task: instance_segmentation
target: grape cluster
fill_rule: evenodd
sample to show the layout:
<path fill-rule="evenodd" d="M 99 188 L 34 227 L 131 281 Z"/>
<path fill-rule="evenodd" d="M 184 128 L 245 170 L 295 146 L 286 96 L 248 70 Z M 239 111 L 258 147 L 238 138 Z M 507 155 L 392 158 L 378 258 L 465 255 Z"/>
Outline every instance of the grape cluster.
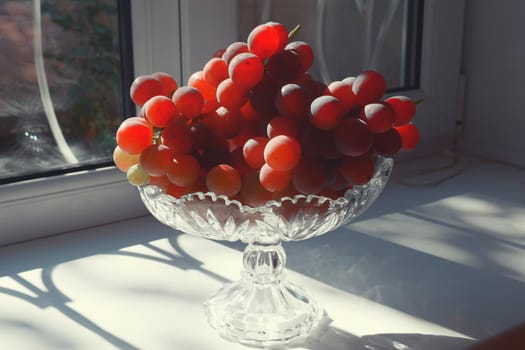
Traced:
<path fill-rule="evenodd" d="M 118 168 L 126 173 L 130 183 L 138 186 L 152 183 L 176 198 L 192 192 L 212 192 L 234 198 L 247 205 L 258 206 L 269 200 L 300 194 L 315 194 L 337 199 L 350 187 L 367 183 L 373 175 L 376 156 L 391 157 L 399 151 L 413 149 L 419 141 L 418 129 L 411 121 L 416 111 L 416 103 L 403 95 L 382 99 L 386 88 L 385 78 L 379 73 L 370 69 L 327 85 L 310 77 L 308 71 L 315 58 L 309 43 L 291 40 L 285 27 L 281 23 L 269 22 L 253 28 L 245 42 L 235 42 L 215 53 L 202 69 L 192 74 L 185 86 L 179 86 L 172 76 L 162 72 L 137 77 L 130 88 L 131 98 L 140 109 L 140 115 L 125 120 L 117 130 L 114 160 Z"/>

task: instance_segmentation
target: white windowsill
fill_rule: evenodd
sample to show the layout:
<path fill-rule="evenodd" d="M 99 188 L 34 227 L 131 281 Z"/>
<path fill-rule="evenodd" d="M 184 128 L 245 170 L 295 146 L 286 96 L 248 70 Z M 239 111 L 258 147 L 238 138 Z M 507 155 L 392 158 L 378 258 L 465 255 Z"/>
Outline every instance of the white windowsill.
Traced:
<path fill-rule="evenodd" d="M 358 220 L 329 234 L 310 240 L 285 244 L 288 255 L 288 278 L 303 286 L 315 296 L 333 321 L 325 331 L 314 336 L 297 348 L 320 349 L 365 349 L 365 345 L 403 344 L 413 349 L 464 349 L 476 339 L 491 336 L 524 320 L 525 269 L 525 172 L 505 165 L 461 158 L 456 166 L 424 176 L 424 180 L 445 178 L 462 167 L 462 173 L 435 186 L 406 186 L 398 180 L 415 182 L 416 178 L 403 176 L 409 170 L 410 163 L 398 164 L 390 183 L 374 205 Z M 242 244 L 225 245 L 174 231 L 148 216 L 0 248 L 0 349 L 49 349 L 64 348 L 87 349 L 242 349 L 246 347 L 222 341 L 207 325 L 200 305 L 223 284 L 239 278 Z M 424 164 L 418 161 L 419 171 Z"/>

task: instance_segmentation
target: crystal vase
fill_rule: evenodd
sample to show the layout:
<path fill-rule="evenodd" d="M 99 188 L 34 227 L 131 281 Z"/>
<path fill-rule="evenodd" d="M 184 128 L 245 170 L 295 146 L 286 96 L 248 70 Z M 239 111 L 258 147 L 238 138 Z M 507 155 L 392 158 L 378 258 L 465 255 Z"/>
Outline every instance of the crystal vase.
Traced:
<path fill-rule="evenodd" d="M 348 222 L 362 213 L 374 202 L 386 184 L 393 166 L 393 159 L 377 157 L 375 175 L 367 184 L 353 187 L 345 192 L 344 196 L 335 199 L 314 195 L 298 195 L 292 198 L 286 197 L 276 201 L 270 201 L 259 207 L 251 207 L 213 193 L 192 193 L 177 199 L 162 192 L 158 187 L 150 185 L 139 187 L 140 195 L 147 208 L 160 222 L 183 232 L 215 240 L 241 241 L 247 244 L 243 254 L 243 267 L 240 280 L 226 285 L 222 288 L 203 305 L 209 323 L 223 338 L 244 344 L 261 347 L 288 343 L 298 337 L 307 336 L 323 317 L 324 310 L 300 287 L 287 280 L 284 271 L 286 254 L 281 243 L 308 239 L 327 233 Z"/>

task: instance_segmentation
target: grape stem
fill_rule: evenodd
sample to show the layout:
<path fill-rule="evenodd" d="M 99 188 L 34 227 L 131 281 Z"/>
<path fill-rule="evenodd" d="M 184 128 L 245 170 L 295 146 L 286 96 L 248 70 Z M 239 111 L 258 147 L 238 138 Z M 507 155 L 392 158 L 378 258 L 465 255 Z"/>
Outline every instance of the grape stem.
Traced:
<path fill-rule="evenodd" d="M 301 27 L 301 26 L 299 23 L 295 28 L 290 31 L 288 35 L 288 39 L 289 41 L 293 39 L 293 38 L 299 30 Z"/>
<path fill-rule="evenodd" d="M 424 99 L 420 98 L 422 99 L 415 100 L 414 102 L 416 106 L 422 103 L 423 103 Z"/>

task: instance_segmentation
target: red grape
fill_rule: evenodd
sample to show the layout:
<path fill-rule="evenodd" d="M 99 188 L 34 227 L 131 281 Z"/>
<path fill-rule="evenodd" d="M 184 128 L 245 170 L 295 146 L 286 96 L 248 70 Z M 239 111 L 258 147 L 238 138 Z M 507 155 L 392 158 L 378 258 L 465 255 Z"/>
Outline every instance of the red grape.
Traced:
<path fill-rule="evenodd" d="M 231 164 L 237 171 L 241 176 L 243 176 L 250 173 L 254 173 L 257 171 L 256 170 L 248 165 L 245 160 L 243 153 L 243 147 L 238 147 L 231 152 L 230 156 L 230 160 Z"/>
<path fill-rule="evenodd" d="M 209 191 L 206 185 L 206 181 L 204 176 L 200 176 L 198 180 L 193 184 L 185 188 L 185 194 L 201 192 L 201 193 L 205 193 Z"/>
<path fill-rule="evenodd" d="M 163 192 L 167 192 L 168 189 L 172 183 L 170 181 L 166 175 L 162 175 L 164 176 L 150 176 L 149 179 L 149 184 L 152 185 L 159 187 Z"/>
<path fill-rule="evenodd" d="M 239 134 L 241 130 L 243 125 L 243 121 L 242 116 L 239 110 L 235 109 L 229 109 L 224 107 L 220 107 L 213 113 L 209 114 L 210 120 L 211 131 L 216 135 L 222 138 L 226 139 L 234 137 Z"/>
<path fill-rule="evenodd" d="M 243 118 L 246 122 L 257 122 L 261 120 L 262 119 L 262 115 L 254 109 L 254 108 L 249 100 L 239 109 Z"/>
<path fill-rule="evenodd" d="M 288 39 L 286 29 L 280 24 L 273 22 L 268 22 L 270 23 L 261 24 L 257 26 L 249 33 L 247 41 L 249 51 L 260 57 L 262 59 L 270 57 L 282 50 L 283 50 L 286 45 Z"/>
<path fill-rule="evenodd" d="M 228 144 L 225 140 L 221 139 L 215 139 L 209 144 L 208 148 L 201 151 L 198 158 L 202 169 L 208 170 L 220 164 L 232 164 L 230 149 Z"/>
<path fill-rule="evenodd" d="M 130 96 L 133 102 L 138 106 L 143 106 L 151 97 L 164 94 L 164 88 L 159 79 L 151 75 L 143 75 L 136 78 L 133 82 L 130 88 Z"/>
<path fill-rule="evenodd" d="M 214 57 L 207 62 L 203 68 L 203 72 L 205 80 L 212 86 L 216 87 L 224 80 L 229 77 L 228 72 L 228 65 L 224 60 L 220 58 Z"/>
<path fill-rule="evenodd" d="M 300 85 L 310 92 L 311 97 L 314 98 L 324 95 L 327 88 L 327 85 L 320 81 L 314 79 L 307 73 L 305 73 L 294 82 L 299 85 Z"/>
<path fill-rule="evenodd" d="M 341 103 L 345 112 L 349 111 L 353 107 L 355 96 L 352 90 L 352 85 L 345 83 L 341 81 L 333 81 L 327 86 L 328 94 L 338 99 Z"/>
<path fill-rule="evenodd" d="M 356 77 L 350 76 L 345 78 L 341 81 L 344 83 L 348 85 L 353 85 L 354 80 L 355 82 Z"/>
<path fill-rule="evenodd" d="M 209 126 L 202 122 L 197 122 L 199 123 L 194 123 L 189 126 L 191 137 L 193 141 L 193 148 L 199 150 L 205 148 L 209 145 L 211 136 L 212 136 L 212 132 Z"/>
<path fill-rule="evenodd" d="M 198 180 L 200 173 L 200 167 L 199 163 L 196 158 L 190 155 L 176 155 L 172 157 L 172 161 L 167 169 L 167 176 L 171 182 L 179 186 L 186 187 L 194 184 Z"/>
<path fill-rule="evenodd" d="M 303 147 L 303 154 L 314 157 L 322 157 L 328 159 L 336 159 L 342 156 L 341 152 L 336 148 L 332 131 L 324 131 L 312 126 L 304 129 L 300 136 L 300 140 Z"/>
<path fill-rule="evenodd" d="M 259 180 L 259 176 L 256 172 L 252 172 L 242 176 L 242 187 L 239 194 L 240 199 L 243 204 L 253 207 L 261 206 L 268 201 L 272 199 L 272 192 L 269 191 L 262 186 Z"/>
<path fill-rule="evenodd" d="M 298 55 L 300 60 L 301 65 L 301 69 L 304 73 L 310 68 L 314 60 L 314 56 L 313 51 L 311 47 L 308 43 L 301 41 L 294 41 L 288 43 L 285 48 L 285 50 L 291 50 L 295 51 Z"/>
<path fill-rule="evenodd" d="M 269 58 L 266 64 L 266 68 L 268 75 L 277 81 L 284 83 L 288 83 L 293 81 L 299 78 L 304 72 L 301 66 L 301 61 L 299 57 L 298 53 L 292 50 L 284 50 L 274 55 Z"/>
<path fill-rule="evenodd" d="M 347 181 L 349 185 L 362 185 L 367 183 L 372 177 L 374 173 L 375 169 L 375 164 L 374 157 L 369 153 L 361 156 L 355 157 L 345 157 L 342 162 L 340 170 L 342 175 Z"/>
<path fill-rule="evenodd" d="M 305 118 L 309 112 L 309 107 L 312 99 L 310 92 L 300 85 L 291 83 L 282 86 L 275 97 L 275 105 L 278 112 L 282 115 L 293 117 L 299 119 Z"/>
<path fill-rule="evenodd" d="M 235 84 L 237 84 L 245 88 L 252 88 L 260 82 L 264 73 L 264 65 L 259 57 L 251 53 L 241 53 L 234 57 L 228 65 L 228 70 L 229 76 Z"/>
<path fill-rule="evenodd" d="M 393 111 L 391 107 L 383 103 L 370 103 L 365 106 L 360 115 L 360 118 L 364 120 L 368 124 L 369 130 L 373 133 L 382 133 L 388 130 L 392 127 L 394 120 L 394 115 Z"/>
<path fill-rule="evenodd" d="M 413 150 L 419 142 L 420 137 L 418 128 L 413 124 L 406 124 L 398 126 L 394 126 L 394 128 L 399 134 L 401 138 L 401 143 L 402 141 L 401 148 L 403 150 Z"/>
<path fill-rule="evenodd" d="M 189 153 L 193 147 L 193 143 L 192 134 L 190 130 L 188 125 L 184 124 L 175 121 L 171 121 L 163 130 L 161 134 L 161 139 L 163 144 L 167 145 L 172 151 L 174 155 L 183 154 Z"/>
<path fill-rule="evenodd" d="M 178 112 L 173 101 L 169 98 L 162 95 L 151 97 L 144 105 L 143 108 L 145 118 L 153 124 L 153 126 L 160 128 L 164 128 L 168 123 L 172 119 L 177 117 Z"/>
<path fill-rule="evenodd" d="M 137 154 L 142 152 L 147 147 L 152 144 L 153 134 L 153 125 L 145 119 L 138 117 L 131 117 L 123 121 L 117 130 L 116 135 L 116 141 L 119 147 L 125 152 L 129 154 Z"/>
<path fill-rule="evenodd" d="M 275 80 L 268 76 L 264 76 L 260 83 L 250 90 L 249 99 L 253 107 L 257 112 L 268 115 L 273 115 L 278 113 L 275 106 L 275 99 L 278 92 L 280 88 L 280 86 Z"/>
<path fill-rule="evenodd" d="M 241 178 L 239 174 L 232 166 L 225 164 L 220 164 L 210 169 L 206 177 L 206 185 L 209 191 L 213 192 L 219 195 L 224 195 L 230 197 L 230 198 L 236 196 L 240 192 L 241 186 Z"/>
<path fill-rule="evenodd" d="M 377 154 L 387 157 L 391 157 L 397 153 L 401 149 L 402 143 L 401 136 L 395 128 L 391 128 L 385 132 L 374 135 L 373 147 Z"/>
<path fill-rule="evenodd" d="M 263 164 L 259 172 L 259 180 L 262 186 L 267 190 L 271 192 L 279 192 L 285 189 L 291 182 L 292 174 L 290 170 L 286 171 L 278 171 L 271 167 L 267 164 Z"/>
<path fill-rule="evenodd" d="M 161 72 L 157 72 L 152 74 L 153 77 L 157 78 L 160 82 L 163 88 L 163 95 L 170 98 L 175 90 L 179 87 L 174 77 L 169 74 L 170 73 Z"/>
<path fill-rule="evenodd" d="M 254 137 L 258 135 L 257 125 L 253 123 L 246 123 L 242 125 L 240 131 L 233 137 L 227 139 L 229 146 L 232 151 L 238 148 L 242 148 L 249 139 Z"/>
<path fill-rule="evenodd" d="M 247 164 L 251 167 L 255 169 L 260 169 L 263 164 L 265 163 L 264 154 L 265 147 L 269 140 L 267 137 L 255 137 L 250 139 L 244 144 L 243 148 L 243 152 L 244 158 Z"/>
<path fill-rule="evenodd" d="M 318 128 L 324 130 L 330 130 L 335 128 L 339 124 L 342 119 L 343 115 L 343 107 L 339 100 L 332 96 L 326 96 L 321 96 L 312 101 L 310 109 L 310 119 L 312 124 Z"/>
<path fill-rule="evenodd" d="M 234 42 L 229 45 L 226 49 L 222 57 L 222 58 L 227 64 L 237 55 L 244 52 L 249 52 L 248 45 L 244 42 Z"/>
<path fill-rule="evenodd" d="M 297 139 L 299 133 L 298 132 L 299 128 L 296 120 L 290 117 L 286 116 L 279 116 L 272 118 L 269 122 L 267 126 L 267 134 L 268 138 L 273 138 L 279 135 L 285 135 L 290 136 Z"/>
<path fill-rule="evenodd" d="M 184 86 L 178 88 L 174 93 L 172 97 L 173 103 L 178 114 L 182 115 L 189 119 L 193 118 L 201 114 L 202 109 L 204 105 L 204 99 L 200 91 L 193 87 L 189 86 Z"/>
<path fill-rule="evenodd" d="M 144 170 L 151 176 L 161 176 L 165 175 L 167 170 L 171 163 L 172 157 L 172 153 L 170 149 L 166 145 L 160 144 L 154 144 L 149 146 L 143 150 L 140 156 L 140 164 Z"/>
<path fill-rule="evenodd" d="M 170 184 L 166 191 L 166 193 L 169 195 L 175 198 L 179 198 L 186 194 L 187 193 L 187 189 L 184 187 L 179 186 L 174 184 Z"/>
<path fill-rule="evenodd" d="M 356 97 L 356 104 L 363 106 L 369 103 L 375 102 L 381 99 L 385 92 L 386 88 L 386 82 L 384 78 L 381 74 L 376 71 L 372 70 L 365 70 L 358 75 L 355 79 L 352 84 L 352 90 Z"/>
<path fill-rule="evenodd" d="M 288 42 L 289 41 L 288 32 L 286 28 L 283 24 L 273 21 L 267 22 L 267 24 L 276 31 L 278 35 L 279 41 L 278 51 L 280 51 L 284 49 Z"/>
<path fill-rule="evenodd" d="M 328 179 L 328 175 L 324 164 L 321 162 L 313 158 L 304 158 L 292 172 L 292 182 L 297 191 L 303 194 L 317 194 L 323 189 Z"/>
<path fill-rule="evenodd" d="M 359 156 L 368 152 L 372 144 L 373 136 L 367 125 L 363 120 L 356 118 L 348 118 L 343 120 L 339 126 L 333 131 L 334 142 L 337 149 L 343 154 L 347 156 Z"/>
<path fill-rule="evenodd" d="M 287 187 L 280 191 L 273 192 L 272 195 L 272 199 L 276 200 L 280 200 L 285 197 L 292 198 L 293 198 L 297 195 L 300 194 L 295 188 L 291 182 Z"/>
<path fill-rule="evenodd" d="M 215 110 L 219 105 L 216 98 L 216 87 L 211 85 L 204 77 L 204 71 L 198 71 L 193 73 L 188 80 L 188 85 L 198 90 L 201 94 L 204 100 L 204 105 L 202 109 L 201 113 L 209 113 Z"/>
<path fill-rule="evenodd" d="M 238 109 L 242 107 L 246 102 L 248 98 L 248 89 L 239 85 L 235 84 L 231 78 L 227 78 L 219 84 L 217 88 L 216 95 L 218 102 L 223 106 L 229 109 Z"/>
<path fill-rule="evenodd" d="M 264 150 L 264 159 L 267 164 L 276 170 L 285 171 L 293 169 L 299 162 L 301 158 L 301 146 L 297 140 L 289 136 L 283 135 L 279 135 L 269 140 Z"/>
<path fill-rule="evenodd" d="M 204 77 L 204 73 L 202 70 L 196 72 L 192 74 L 188 80 L 187 86 L 190 86 L 198 90 L 201 94 L 205 102 L 205 103 L 211 100 L 216 100 L 216 87 L 211 85 Z"/>
<path fill-rule="evenodd" d="M 222 58 L 222 57 L 224 54 L 226 50 L 226 48 L 222 48 L 214 52 L 212 56 L 210 57 L 213 58 Z"/>
<path fill-rule="evenodd" d="M 416 106 L 415 102 L 411 99 L 405 96 L 392 96 L 394 97 L 387 98 L 384 102 L 392 108 L 394 112 L 395 117 L 394 122 L 395 125 L 403 125 L 409 123 L 416 112 Z"/>

